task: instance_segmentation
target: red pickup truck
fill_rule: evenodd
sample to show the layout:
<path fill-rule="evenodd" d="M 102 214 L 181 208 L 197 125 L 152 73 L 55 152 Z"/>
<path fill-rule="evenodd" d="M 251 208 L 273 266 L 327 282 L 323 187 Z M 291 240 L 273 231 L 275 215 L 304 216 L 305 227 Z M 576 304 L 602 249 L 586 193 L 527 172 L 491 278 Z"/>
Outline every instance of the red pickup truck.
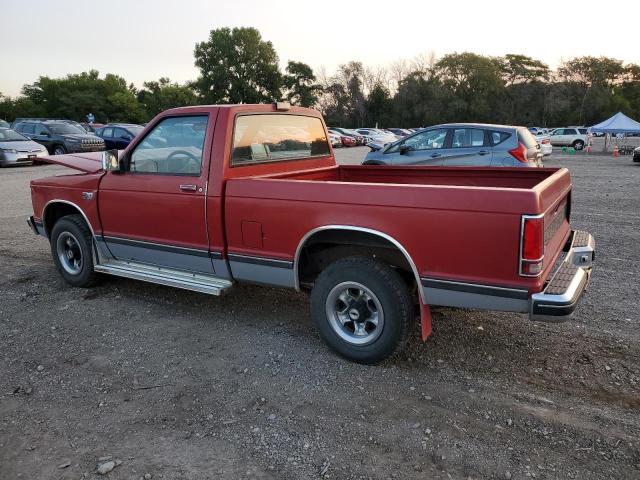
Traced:
<path fill-rule="evenodd" d="M 571 187 L 569 172 L 563 168 L 516 169 L 506 168 L 355 166 L 336 165 L 322 116 L 314 110 L 277 104 L 185 107 L 169 110 L 155 117 L 124 151 L 53 156 L 48 161 L 70 167 L 80 172 L 31 181 L 34 215 L 27 220 L 33 231 L 49 239 L 54 262 L 66 281 L 76 287 L 92 286 L 100 274 L 110 274 L 217 295 L 241 281 L 311 291 L 311 314 L 323 340 L 339 354 L 361 363 L 377 363 L 400 349 L 420 315 L 423 339 L 431 333 L 430 305 L 527 313 L 532 318 L 560 321 L 570 315 L 588 282 L 595 254 L 592 235 L 570 229 Z"/>

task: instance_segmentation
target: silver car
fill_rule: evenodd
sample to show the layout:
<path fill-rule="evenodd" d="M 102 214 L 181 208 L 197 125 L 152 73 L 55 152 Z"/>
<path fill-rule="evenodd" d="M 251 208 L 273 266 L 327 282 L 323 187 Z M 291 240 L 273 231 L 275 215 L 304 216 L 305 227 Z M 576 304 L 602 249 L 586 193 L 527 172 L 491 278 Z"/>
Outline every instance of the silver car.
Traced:
<path fill-rule="evenodd" d="M 389 145 L 383 146 L 368 144 L 372 151 L 368 153 L 363 162 L 364 165 L 412 165 L 437 166 L 542 167 L 542 154 L 539 144 L 527 128 L 513 126 L 482 124 L 461 123 L 438 125 L 421 130 Z"/>
<path fill-rule="evenodd" d="M 46 148 L 9 128 L 0 128 L 0 167 L 23 165 L 32 165 L 35 158 L 47 156 L 48 152 Z"/>

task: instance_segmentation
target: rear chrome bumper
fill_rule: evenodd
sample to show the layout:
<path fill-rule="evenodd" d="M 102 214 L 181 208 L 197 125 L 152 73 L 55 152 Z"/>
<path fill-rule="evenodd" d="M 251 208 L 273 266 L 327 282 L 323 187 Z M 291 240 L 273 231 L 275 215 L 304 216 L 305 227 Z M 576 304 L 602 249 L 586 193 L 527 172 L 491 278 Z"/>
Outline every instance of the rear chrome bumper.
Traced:
<path fill-rule="evenodd" d="M 529 315 L 531 320 L 553 322 L 561 322 L 567 320 L 574 310 L 579 299 L 588 285 L 595 258 L 595 240 L 588 232 L 580 231 L 573 231 L 565 247 L 566 257 L 560 266 L 555 272 L 543 291 L 532 295 L 530 299 Z"/>

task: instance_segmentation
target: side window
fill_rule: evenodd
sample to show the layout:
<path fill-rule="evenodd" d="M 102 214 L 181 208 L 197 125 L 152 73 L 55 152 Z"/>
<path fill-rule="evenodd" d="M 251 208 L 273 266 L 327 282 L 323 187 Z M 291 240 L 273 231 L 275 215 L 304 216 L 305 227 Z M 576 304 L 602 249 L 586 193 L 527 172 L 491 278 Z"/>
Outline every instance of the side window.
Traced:
<path fill-rule="evenodd" d="M 113 136 L 113 130 L 115 130 L 111 127 L 107 127 L 103 129 L 102 130 L 102 136 L 106 138 L 112 138 Z"/>
<path fill-rule="evenodd" d="M 452 142 L 451 148 L 459 148 L 480 147 L 484 146 L 484 131 L 479 129 L 465 128 L 453 129 Z"/>
<path fill-rule="evenodd" d="M 204 115 L 190 116 L 166 118 L 154 127 L 136 147 L 132 153 L 130 163 L 132 172 L 156 173 L 158 174 L 199 176 L 201 169 L 204 141 L 207 128 L 208 116 Z"/>
<path fill-rule="evenodd" d="M 252 115 L 240 115 L 236 117 L 235 122 L 231 162 L 232 166 L 237 166 L 256 163 L 303 159 L 312 157 L 329 155 L 330 151 L 325 132 L 321 119 L 316 117 L 288 114 L 256 114 Z"/>
<path fill-rule="evenodd" d="M 490 133 L 490 137 L 492 145 L 495 146 L 503 142 L 508 139 L 511 135 L 510 134 L 505 132 L 491 131 Z"/>
<path fill-rule="evenodd" d="M 23 132 L 24 123 L 20 122 L 21 123 L 17 123 L 13 129 L 14 130 L 20 133 Z"/>
<path fill-rule="evenodd" d="M 122 138 L 131 138 L 131 135 L 125 130 L 121 128 L 115 128 L 114 131 L 114 137 L 119 139 Z"/>
<path fill-rule="evenodd" d="M 31 123 L 26 123 L 28 124 L 23 124 L 22 131 L 23 133 L 28 134 L 34 134 L 35 130 L 35 124 Z"/>
<path fill-rule="evenodd" d="M 436 129 L 422 132 L 405 140 L 404 144 L 413 150 L 425 150 L 440 149 L 444 147 L 447 131 L 446 129 Z"/>
<path fill-rule="evenodd" d="M 582 129 L 578 129 L 579 133 L 583 135 L 586 135 L 587 133 L 587 129 L 585 128 L 580 128 Z"/>
<path fill-rule="evenodd" d="M 35 134 L 38 135 L 43 136 L 41 135 L 46 135 L 49 133 L 47 128 L 42 124 L 35 124 Z"/>
<path fill-rule="evenodd" d="M 565 135 L 575 135 L 577 133 L 576 130 L 577 129 L 565 129 L 564 132 Z"/>

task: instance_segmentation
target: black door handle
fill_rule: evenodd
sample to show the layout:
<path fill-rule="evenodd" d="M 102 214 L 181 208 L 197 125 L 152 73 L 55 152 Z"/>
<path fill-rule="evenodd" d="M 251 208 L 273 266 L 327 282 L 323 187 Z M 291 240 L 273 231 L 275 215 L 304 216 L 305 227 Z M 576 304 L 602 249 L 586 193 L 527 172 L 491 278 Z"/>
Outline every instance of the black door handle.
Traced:
<path fill-rule="evenodd" d="M 439 153 L 433 153 L 431 156 L 431 158 L 437 158 L 443 156 Z"/>
<path fill-rule="evenodd" d="M 486 155 L 490 153 L 490 152 L 485 150 L 481 150 L 477 153 L 480 155 Z"/>

